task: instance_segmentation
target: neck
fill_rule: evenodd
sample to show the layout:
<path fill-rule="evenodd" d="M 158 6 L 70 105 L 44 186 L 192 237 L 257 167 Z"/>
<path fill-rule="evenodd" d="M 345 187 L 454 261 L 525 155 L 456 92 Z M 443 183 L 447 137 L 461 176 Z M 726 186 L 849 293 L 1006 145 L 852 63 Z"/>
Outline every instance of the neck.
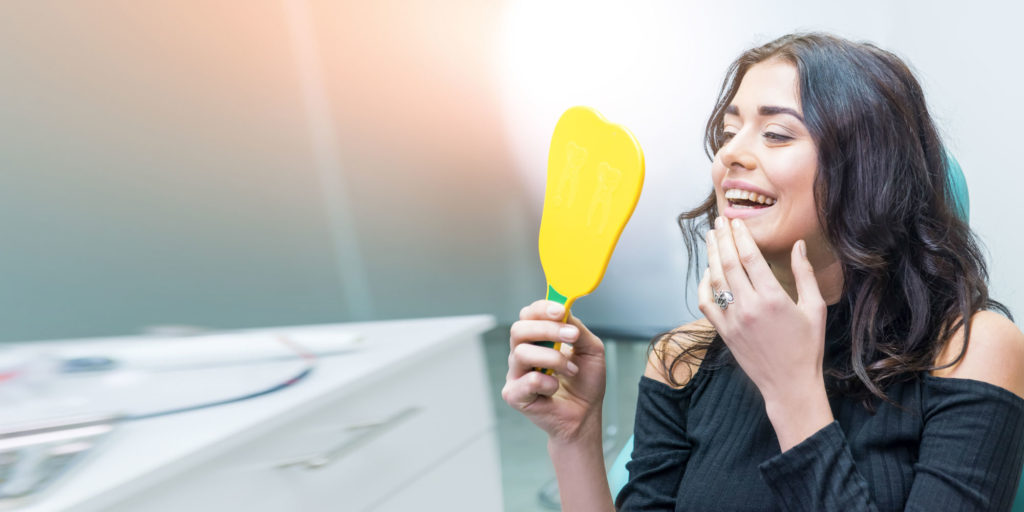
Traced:
<path fill-rule="evenodd" d="M 816 251 L 811 251 L 808 255 L 814 270 L 814 274 L 823 298 L 828 306 L 834 304 L 840 300 L 843 287 L 843 279 L 841 263 L 832 253 L 816 254 Z M 776 278 L 794 302 L 798 301 L 798 294 L 792 269 L 790 254 L 767 260 Z"/>

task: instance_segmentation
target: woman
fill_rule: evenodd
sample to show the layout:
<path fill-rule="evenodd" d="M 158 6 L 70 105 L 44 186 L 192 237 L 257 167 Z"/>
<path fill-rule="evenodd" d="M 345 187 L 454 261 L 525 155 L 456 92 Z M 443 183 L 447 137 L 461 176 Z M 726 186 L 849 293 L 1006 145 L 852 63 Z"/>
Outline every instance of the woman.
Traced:
<path fill-rule="evenodd" d="M 1009 510 L 1024 461 L 1024 337 L 1000 304 L 988 298 L 986 265 L 967 225 L 956 216 L 947 181 L 945 153 L 918 84 L 906 65 L 891 53 L 824 34 L 789 35 L 744 53 L 731 67 L 705 132 L 715 188 L 702 205 L 680 216 L 695 267 L 696 237 L 706 228 L 707 267 L 697 289 L 702 319 L 654 338 L 640 387 L 630 477 L 614 504 L 626 510 Z M 511 330 L 511 355 L 503 398 L 547 432 L 564 510 L 613 510 L 605 476 L 601 440 L 601 409 L 605 375 L 603 345 L 576 317 L 563 326 L 558 303 L 539 301 L 523 309 Z M 574 343 L 570 355 L 530 343 L 546 339 Z M 530 370 L 540 367 L 556 369 L 555 377 Z"/>

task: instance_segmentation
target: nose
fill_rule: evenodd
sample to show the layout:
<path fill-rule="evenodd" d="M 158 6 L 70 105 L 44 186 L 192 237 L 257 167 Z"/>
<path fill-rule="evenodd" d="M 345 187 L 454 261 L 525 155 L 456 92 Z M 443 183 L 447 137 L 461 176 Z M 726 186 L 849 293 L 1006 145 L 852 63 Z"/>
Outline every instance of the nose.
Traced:
<path fill-rule="evenodd" d="M 756 168 L 757 162 L 752 150 L 751 145 L 757 142 L 753 138 L 743 130 L 736 134 L 723 146 L 719 150 L 718 155 L 723 165 L 728 169 L 738 167 L 744 170 L 752 170 Z"/>

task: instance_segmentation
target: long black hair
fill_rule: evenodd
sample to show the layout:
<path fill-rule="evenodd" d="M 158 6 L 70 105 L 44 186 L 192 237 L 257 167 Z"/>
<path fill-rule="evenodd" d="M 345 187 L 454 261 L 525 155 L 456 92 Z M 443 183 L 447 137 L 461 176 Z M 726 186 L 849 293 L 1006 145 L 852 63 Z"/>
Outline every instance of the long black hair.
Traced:
<path fill-rule="evenodd" d="M 913 378 L 916 374 L 956 364 L 966 352 L 972 314 L 984 309 L 996 309 L 1012 319 L 1006 307 L 988 296 L 986 265 L 979 244 L 964 219 L 958 218 L 948 177 L 947 154 L 925 104 L 923 90 L 902 59 L 869 43 L 856 43 L 824 33 L 790 34 L 745 52 L 730 66 L 705 131 L 705 151 L 711 160 L 723 145 L 723 117 L 746 72 L 757 63 L 776 58 L 792 63 L 798 69 L 800 97 L 805 124 L 817 147 L 819 156 L 814 191 L 820 225 L 842 268 L 844 286 L 839 303 L 829 308 L 830 317 L 839 317 L 850 326 L 841 356 L 828 373 L 838 391 L 861 398 L 868 409 L 873 411 L 872 396 L 888 400 L 883 390 L 892 382 Z M 674 373 L 678 364 L 700 362 L 712 368 L 729 360 L 727 348 L 713 329 L 680 328 L 657 335 L 650 344 L 658 352 L 670 382 L 679 385 Z M 696 277 L 705 234 L 718 214 L 714 189 L 701 204 L 677 217 L 690 257 L 688 276 Z M 946 341 L 963 326 L 964 344 L 956 360 L 939 367 L 934 364 Z"/>

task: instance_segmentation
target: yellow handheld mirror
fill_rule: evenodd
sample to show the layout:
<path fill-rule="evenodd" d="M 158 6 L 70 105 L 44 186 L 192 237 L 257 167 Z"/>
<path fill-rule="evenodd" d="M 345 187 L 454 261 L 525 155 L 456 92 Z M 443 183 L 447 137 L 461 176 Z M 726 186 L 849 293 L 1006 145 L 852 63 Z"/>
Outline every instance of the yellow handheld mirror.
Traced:
<path fill-rule="evenodd" d="M 564 304 L 566 313 L 561 321 L 566 322 L 573 302 L 578 298 L 592 292 L 600 283 L 619 237 L 636 206 L 642 189 L 644 174 L 644 158 L 638 142 L 626 128 L 610 123 L 599 112 L 587 107 L 577 106 L 569 109 L 561 116 L 555 128 L 549 151 L 545 196 L 539 238 L 539 253 L 548 286 L 546 299 Z M 561 342 L 544 342 L 542 344 L 560 350 Z M 548 369 L 542 369 L 547 375 L 553 372 Z"/>

